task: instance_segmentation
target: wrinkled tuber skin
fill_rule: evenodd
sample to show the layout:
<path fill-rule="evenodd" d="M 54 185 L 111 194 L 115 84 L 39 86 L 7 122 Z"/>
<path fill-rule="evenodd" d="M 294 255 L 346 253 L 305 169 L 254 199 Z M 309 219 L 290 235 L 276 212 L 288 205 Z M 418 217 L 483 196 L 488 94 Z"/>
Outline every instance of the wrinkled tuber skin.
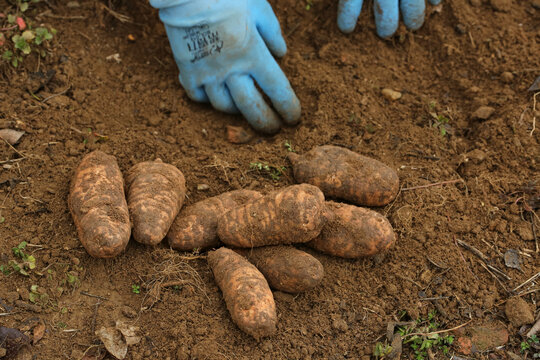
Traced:
<path fill-rule="evenodd" d="M 273 295 L 265 278 L 257 268 L 251 264 L 242 256 L 229 249 L 223 247 L 217 250 L 209 252 L 207 259 L 218 286 L 221 290 L 228 309 L 233 320 L 239 328 L 256 339 L 272 335 L 276 332 L 277 315 Z"/>
<path fill-rule="evenodd" d="M 263 196 L 256 191 L 248 190 L 237 190 L 225 193 L 218 196 L 212 197 L 186 207 L 180 212 L 174 221 L 167 235 L 169 245 L 174 249 L 181 251 L 192 251 L 196 249 L 202 250 L 209 248 L 217 247 L 220 243 L 217 233 L 217 223 L 220 216 L 232 209 L 251 201 L 259 199 Z"/>
<path fill-rule="evenodd" d="M 95 151 L 85 156 L 76 170 L 71 183 L 68 205 L 75 223 L 81 242 L 91 256 L 99 258 L 111 258 L 120 254 L 126 247 L 130 239 L 131 229 L 129 214 L 124 192 L 124 180 L 115 158 L 100 151 Z"/>
<path fill-rule="evenodd" d="M 335 214 L 332 218 L 325 226 L 318 237 L 306 244 L 308 246 L 326 254 L 339 257 L 352 259 L 376 255 L 389 249 L 395 242 L 396 237 L 392 227 L 386 217 L 372 210 L 345 204 L 331 202 L 327 202 L 327 208 Z"/>
<path fill-rule="evenodd" d="M 221 216 L 218 221 L 218 235 L 222 242 L 233 247 L 247 248 L 283 244 L 302 243 L 313 239 L 319 234 L 326 221 L 326 211 L 323 194 L 318 188 L 308 184 L 294 185 L 269 194 L 260 199 L 256 200 L 234 209 Z"/>
<path fill-rule="evenodd" d="M 133 236 L 136 241 L 148 245 L 157 245 L 164 239 L 172 223 L 182 207 L 185 197 L 186 190 L 184 177 L 181 171 L 171 164 L 167 164 L 158 159 L 156 161 L 144 162 L 135 165 L 126 173 L 127 200 L 133 226 Z"/>
<path fill-rule="evenodd" d="M 267 280 L 271 288 L 281 291 L 291 293 L 298 293 L 307 291 L 315 287 L 320 284 L 324 276 L 324 269 L 321 263 L 316 258 L 305 252 L 297 249 L 291 246 L 268 246 L 259 248 L 243 249 L 240 253 L 244 256 L 260 270 Z"/>
<path fill-rule="evenodd" d="M 341 147 L 327 145 L 315 148 L 303 155 L 289 153 L 288 157 L 293 167 L 294 178 L 299 183 L 308 183 L 319 187 L 327 197 L 345 200 L 357 205 L 370 206 L 384 206 L 393 200 L 399 191 L 399 179 L 396 172 L 386 165 L 378 161 L 361 155 Z"/>

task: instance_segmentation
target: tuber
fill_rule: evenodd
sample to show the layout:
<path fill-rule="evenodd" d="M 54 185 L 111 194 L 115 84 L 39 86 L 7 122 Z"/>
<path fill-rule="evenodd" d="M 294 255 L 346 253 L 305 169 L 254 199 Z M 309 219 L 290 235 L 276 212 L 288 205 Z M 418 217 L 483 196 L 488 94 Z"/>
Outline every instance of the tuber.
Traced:
<path fill-rule="evenodd" d="M 399 191 L 399 179 L 396 172 L 386 165 L 376 160 L 358 154 L 342 147 L 327 145 L 317 147 L 303 155 L 289 153 L 288 157 L 293 167 L 294 178 L 299 183 L 308 183 L 319 187 L 327 197 L 345 200 L 357 205 L 372 206 L 384 206 L 393 200 Z"/>
<path fill-rule="evenodd" d="M 166 235 L 172 223 L 183 205 L 186 191 L 184 177 L 181 171 L 171 164 L 167 164 L 158 159 L 155 161 L 143 162 L 135 165 L 126 173 L 127 201 L 133 227 L 133 236 L 136 241 L 149 245 L 155 245 L 161 242 Z"/>
<path fill-rule="evenodd" d="M 251 264 L 242 256 L 229 249 L 223 247 L 208 253 L 207 259 L 218 286 L 221 290 L 228 309 L 233 320 L 241 330 L 257 339 L 274 334 L 276 330 L 277 316 L 273 295 L 265 278 L 257 268 Z"/>
<path fill-rule="evenodd" d="M 302 243 L 313 239 L 319 234 L 326 221 L 326 213 L 323 194 L 317 187 L 307 184 L 295 185 L 271 193 L 261 198 L 231 210 L 220 217 L 218 221 L 218 235 L 222 242 L 230 246 L 247 248 L 281 244 Z"/>
<path fill-rule="evenodd" d="M 85 156 L 76 170 L 71 182 L 70 191 L 68 198 L 68 205 L 78 232 L 80 240 L 90 255 L 99 258 L 111 258 L 120 254 L 126 247 L 130 239 L 131 229 L 129 214 L 124 192 L 124 180 L 115 158 L 100 151 L 95 151 Z"/>

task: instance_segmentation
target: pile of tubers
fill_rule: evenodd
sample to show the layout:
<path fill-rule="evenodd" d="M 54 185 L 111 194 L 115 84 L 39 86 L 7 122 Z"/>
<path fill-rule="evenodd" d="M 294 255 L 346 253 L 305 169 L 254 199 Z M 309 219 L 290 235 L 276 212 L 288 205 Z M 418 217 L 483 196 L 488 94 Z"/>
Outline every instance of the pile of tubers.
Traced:
<path fill-rule="evenodd" d="M 140 163 L 128 170 L 124 179 L 115 158 L 100 151 L 95 151 L 85 156 L 76 171 L 71 183 L 68 204 L 82 244 L 91 256 L 99 258 L 111 258 L 119 255 L 126 247 L 131 236 L 138 242 L 149 245 L 157 245 L 166 237 L 171 248 L 181 251 L 216 249 L 208 252 L 207 260 L 233 320 L 241 330 L 257 339 L 275 334 L 277 320 L 276 309 L 271 289 L 292 293 L 304 292 L 317 286 L 323 280 L 324 272 L 322 264 L 313 256 L 290 245 L 303 244 L 325 254 L 350 259 L 376 255 L 389 249 L 395 241 L 395 234 L 389 221 L 380 213 L 358 206 L 383 206 L 392 201 L 399 191 L 399 180 L 396 172 L 381 162 L 363 156 L 341 147 L 327 145 L 314 148 L 302 156 L 291 152 L 288 157 L 292 165 L 295 180 L 300 185 L 292 185 L 265 195 L 249 190 L 236 190 L 206 199 L 182 209 L 186 191 L 184 176 L 177 168 L 160 160 Z M 324 196 L 337 200 L 344 200 L 350 204 L 326 201 Z"/>

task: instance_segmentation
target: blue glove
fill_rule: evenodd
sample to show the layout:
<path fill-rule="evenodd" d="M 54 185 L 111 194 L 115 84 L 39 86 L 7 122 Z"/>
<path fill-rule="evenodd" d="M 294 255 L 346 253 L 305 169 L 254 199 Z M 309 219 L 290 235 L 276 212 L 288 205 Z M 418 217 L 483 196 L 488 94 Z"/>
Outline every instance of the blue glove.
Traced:
<path fill-rule="evenodd" d="M 298 123 L 301 113 L 300 103 L 289 82 L 272 55 L 281 57 L 285 55 L 287 49 L 279 24 L 267 0 L 149 0 L 152 6 L 160 9 L 160 19 L 164 22 L 175 60 L 180 71 L 179 78 L 189 97 L 198 102 L 210 102 L 214 108 L 229 113 L 241 113 L 256 130 L 266 133 L 276 133 L 281 126 L 280 118 L 265 101 L 255 85 L 255 81 L 263 92 L 267 95 L 284 122 L 290 125 Z"/>
<path fill-rule="evenodd" d="M 399 18 L 399 11 L 401 11 L 406 27 L 412 30 L 416 30 L 420 28 L 424 22 L 425 10 L 425 0 L 374 0 L 374 9 L 375 21 L 378 35 L 384 38 L 392 36 L 398 28 Z M 362 8 L 363 0 L 340 0 L 338 10 L 338 27 L 345 33 L 349 33 L 353 31 Z M 428 0 L 433 5 L 438 5 L 442 0 Z"/>

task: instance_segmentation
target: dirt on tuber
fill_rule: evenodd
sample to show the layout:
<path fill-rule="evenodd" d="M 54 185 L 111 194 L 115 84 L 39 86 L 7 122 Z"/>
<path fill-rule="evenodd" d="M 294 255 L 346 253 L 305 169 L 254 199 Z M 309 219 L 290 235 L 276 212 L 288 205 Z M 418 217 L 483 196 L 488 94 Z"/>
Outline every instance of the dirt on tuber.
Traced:
<path fill-rule="evenodd" d="M 244 257 L 229 249 L 223 247 L 217 250 L 209 252 L 207 259 L 218 286 L 221 290 L 228 309 L 233 320 L 241 330 L 257 339 L 273 335 L 276 331 L 277 315 L 273 295 L 263 274 Z"/>
<path fill-rule="evenodd" d="M 126 173 L 127 201 L 133 227 L 133 236 L 136 241 L 148 245 L 157 245 L 162 241 L 180 210 L 184 202 L 186 190 L 184 177 L 181 171 L 173 165 L 164 163 L 159 158 L 155 161 L 143 162 L 135 165 Z"/>
<path fill-rule="evenodd" d="M 381 162 L 361 155 L 342 147 L 327 145 L 316 147 L 302 156 L 292 152 L 287 155 L 292 165 L 295 180 L 299 183 L 307 183 L 319 187 L 327 197 L 345 200 L 357 205 L 370 206 L 382 206 L 387 204 L 395 198 L 399 189 L 399 179 L 395 171 Z"/>
<path fill-rule="evenodd" d="M 328 209 L 334 214 L 323 229 L 318 237 L 306 244 L 307 246 L 329 255 L 339 257 L 352 259 L 376 255 L 389 249 L 395 242 L 396 237 L 392 227 L 388 220 L 382 215 L 372 210 L 355 206 L 328 201 L 326 204 Z"/>
<path fill-rule="evenodd" d="M 327 211 L 324 202 L 324 195 L 317 187 L 307 184 L 289 186 L 288 187 L 271 193 L 261 198 L 234 209 L 221 216 L 218 221 L 218 235 L 222 242 L 232 247 L 249 248 L 270 245 L 301 243 L 309 241 L 317 236 L 326 222 Z"/>
<path fill-rule="evenodd" d="M 267 246 L 258 248 L 246 249 L 239 249 L 236 251 L 244 256 L 262 272 L 272 289 L 290 293 L 299 293 L 307 291 L 315 287 L 320 284 L 324 276 L 324 269 L 319 260 L 307 253 L 290 246 Z"/>
<path fill-rule="evenodd" d="M 85 156 L 76 170 L 71 182 L 68 205 L 78 232 L 81 242 L 91 256 L 99 258 L 111 258 L 120 254 L 126 247 L 130 239 L 131 229 L 129 214 L 124 192 L 124 180 L 115 158 L 100 151 L 95 151 Z"/>
<path fill-rule="evenodd" d="M 174 249 L 181 251 L 192 251 L 196 249 L 201 250 L 218 246 L 220 242 L 217 233 L 217 226 L 218 218 L 228 211 L 251 201 L 259 199 L 263 196 L 256 191 L 246 190 L 236 190 L 203 200 L 192 205 L 185 207 L 178 215 L 174 221 L 167 235 L 169 245 Z"/>

